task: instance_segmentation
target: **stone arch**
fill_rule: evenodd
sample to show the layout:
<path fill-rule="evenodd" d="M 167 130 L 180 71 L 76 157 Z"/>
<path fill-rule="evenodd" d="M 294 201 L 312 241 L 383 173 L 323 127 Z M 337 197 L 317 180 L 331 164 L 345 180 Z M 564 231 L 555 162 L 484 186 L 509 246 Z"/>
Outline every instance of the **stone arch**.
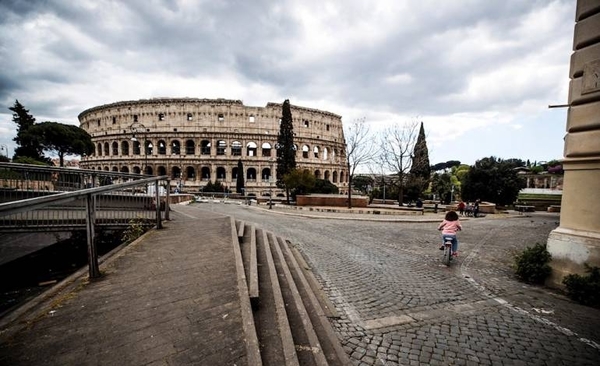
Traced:
<path fill-rule="evenodd" d="M 316 179 L 321 179 L 321 174 L 320 170 L 316 169 L 318 170 L 315 170 L 314 175 Z"/>
<path fill-rule="evenodd" d="M 171 155 L 181 155 L 181 142 L 178 140 L 172 140 L 171 143 Z"/>
<path fill-rule="evenodd" d="M 109 152 L 110 154 L 109 148 L 109 144 L 110 143 L 106 142 L 104 144 L 104 156 L 108 156 L 110 155 Z"/>
<path fill-rule="evenodd" d="M 103 155 L 102 152 L 102 145 L 103 144 L 99 143 L 97 145 L 96 155 L 98 156 L 102 156 Z"/>
<path fill-rule="evenodd" d="M 133 140 L 132 153 L 135 155 L 141 155 L 141 145 L 139 141 L 135 140 L 134 142 Z"/>
<path fill-rule="evenodd" d="M 308 145 L 303 145 L 302 150 L 302 157 L 305 158 L 309 158 L 309 154 L 310 148 Z"/>
<path fill-rule="evenodd" d="M 232 149 L 232 155 L 235 156 L 241 156 L 242 154 L 242 144 L 238 141 L 233 141 L 231 145 Z"/>
<path fill-rule="evenodd" d="M 118 142 L 115 141 L 111 143 L 112 156 L 118 156 L 119 154 L 119 148 L 118 150 L 119 145 Z"/>
<path fill-rule="evenodd" d="M 258 156 L 257 155 L 257 145 L 255 142 L 251 141 L 252 142 L 248 142 L 246 146 L 247 153 L 246 155 L 250 157 Z"/>
<path fill-rule="evenodd" d="M 201 179 L 204 181 L 210 181 L 211 177 L 210 168 L 208 167 L 202 167 L 201 170 Z"/>
<path fill-rule="evenodd" d="M 252 182 L 256 181 L 256 169 L 254 168 L 248 168 L 246 172 L 246 180 Z"/>
<path fill-rule="evenodd" d="M 220 181 L 225 181 L 226 179 L 226 169 L 223 167 L 217 167 L 217 171 L 216 172 L 217 176 L 216 179 Z"/>
<path fill-rule="evenodd" d="M 201 155 L 210 155 L 211 153 L 211 142 L 208 140 L 202 140 L 200 144 L 200 151 Z M 218 141 L 221 142 L 225 142 L 223 141 Z M 222 154 L 217 154 L 220 155 L 224 155 Z"/>
<path fill-rule="evenodd" d="M 193 166 L 189 166 L 187 167 L 186 168 L 186 178 L 190 180 L 195 180 L 196 176 L 196 172 L 194 167 Z"/>
<path fill-rule="evenodd" d="M 329 170 L 325 170 L 324 175 L 324 179 L 330 181 L 330 174 Z"/>
<path fill-rule="evenodd" d="M 159 166 L 157 169 L 158 175 L 161 176 L 167 175 L 166 170 L 167 169 L 163 166 Z"/>
<path fill-rule="evenodd" d="M 271 152 L 272 146 L 269 142 L 264 142 L 261 146 L 262 152 L 262 156 L 265 157 L 269 157 L 271 156 Z"/>
<path fill-rule="evenodd" d="M 191 140 L 187 140 L 185 144 L 185 154 L 188 155 L 195 155 L 195 143 L 194 141 L 190 139 Z"/>
<path fill-rule="evenodd" d="M 166 143 L 165 141 L 161 139 L 161 140 L 158 141 L 158 147 L 157 151 L 159 155 L 166 155 L 167 152 Z"/>
<path fill-rule="evenodd" d="M 263 181 L 267 182 L 270 180 L 271 176 L 271 169 L 267 167 L 268 168 L 263 168 L 261 173 L 261 177 Z"/>
<path fill-rule="evenodd" d="M 126 156 L 127 156 L 130 154 L 129 149 L 129 142 L 127 141 L 122 141 L 121 144 L 121 155 Z"/>
<path fill-rule="evenodd" d="M 333 183 L 337 183 L 338 178 L 338 174 L 337 171 L 333 171 L 332 176 L 332 181 Z"/>

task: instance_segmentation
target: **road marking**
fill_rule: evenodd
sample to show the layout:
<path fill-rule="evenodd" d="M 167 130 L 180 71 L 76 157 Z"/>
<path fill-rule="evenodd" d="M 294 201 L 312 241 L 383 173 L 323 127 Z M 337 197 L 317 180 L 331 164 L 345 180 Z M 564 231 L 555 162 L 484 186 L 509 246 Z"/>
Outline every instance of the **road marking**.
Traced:
<path fill-rule="evenodd" d="M 497 302 L 493 300 L 481 300 L 476 302 L 457 304 L 449 304 L 439 309 L 434 309 L 381 318 L 364 321 L 363 327 L 368 330 L 384 328 L 416 322 L 439 318 L 453 318 L 471 314 L 480 311 L 485 308 L 498 306 Z"/>
<path fill-rule="evenodd" d="M 501 305 L 515 312 L 528 317 L 533 320 L 551 327 L 555 329 L 559 332 L 567 336 L 578 336 L 576 333 L 567 328 L 565 328 L 547 319 L 531 313 L 510 303 L 502 298 L 496 297 L 484 286 L 478 283 L 470 276 L 466 272 L 470 263 L 478 256 L 479 251 L 487 241 L 491 237 L 499 230 L 506 226 L 506 222 L 501 226 L 488 232 L 488 234 L 477 243 L 474 249 L 463 262 L 460 268 L 462 276 L 470 283 L 486 296 L 488 296 Z M 600 350 L 600 344 L 588 339 L 579 337 L 578 340 L 596 349 Z"/>

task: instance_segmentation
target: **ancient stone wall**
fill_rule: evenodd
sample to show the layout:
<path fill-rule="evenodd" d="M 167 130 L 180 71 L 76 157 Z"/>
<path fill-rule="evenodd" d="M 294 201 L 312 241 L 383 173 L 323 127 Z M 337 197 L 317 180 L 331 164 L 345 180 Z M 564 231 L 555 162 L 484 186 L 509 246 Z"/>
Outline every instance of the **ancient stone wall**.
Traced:
<path fill-rule="evenodd" d="M 174 186 L 181 181 L 185 191 L 198 191 L 209 182 L 219 181 L 231 189 L 235 190 L 238 160 L 242 159 L 247 193 L 264 194 L 270 190 L 277 191 L 273 183 L 276 172 L 276 147 L 282 104 L 269 103 L 264 107 L 244 106 L 240 100 L 181 98 L 159 98 L 145 100 L 117 102 L 88 109 L 79 115 L 80 127 L 91 134 L 95 147 L 93 155 L 82 158 L 81 167 L 98 170 L 143 173 L 172 176 Z M 341 117 L 333 113 L 297 106 L 291 106 L 297 153 L 296 159 L 298 168 L 310 170 L 317 178 L 327 179 L 340 188 L 341 192 L 347 191 L 347 171 L 345 145 Z"/>

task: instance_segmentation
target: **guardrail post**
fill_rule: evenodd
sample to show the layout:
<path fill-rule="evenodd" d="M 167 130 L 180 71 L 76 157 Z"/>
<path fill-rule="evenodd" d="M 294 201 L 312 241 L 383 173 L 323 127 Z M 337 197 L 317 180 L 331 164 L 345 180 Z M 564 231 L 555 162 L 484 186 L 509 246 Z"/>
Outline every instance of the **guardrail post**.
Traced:
<path fill-rule="evenodd" d="M 167 186 L 166 193 L 165 212 L 165 220 L 170 220 L 170 179 L 167 179 L 167 181 L 166 188 Z"/>
<path fill-rule="evenodd" d="M 161 208 L 160 196 L 159 185 L 159 180 L 157 179 L 154 183 L 155 189 L 156 209 L 156 223 L 157 229 L 162 229 L 161 214 L 160 212 Z"/>
<path fill-rule="evenodd" d="M 94 202 L 96 197 L 89 193 L 86 197 L 86 222 L 87 242 L 88 252 L 89 274 L 89 278 L 96 278 L 100 277 L 100 272 L 99 268 L 97 252 L 95 242 L 95 232 L 94 228 L 95 224 L 95 211 Z"/>

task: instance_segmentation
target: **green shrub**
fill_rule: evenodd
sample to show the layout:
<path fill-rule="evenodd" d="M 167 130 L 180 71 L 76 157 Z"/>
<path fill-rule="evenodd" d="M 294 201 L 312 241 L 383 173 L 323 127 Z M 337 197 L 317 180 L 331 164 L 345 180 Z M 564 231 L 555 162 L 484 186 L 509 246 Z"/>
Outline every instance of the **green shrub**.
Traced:
<path fill-rule="evenodd" d="M 516 275 L 522 280 L 529 283 L 542 284 L 552 271 L 549 263 L 551 259 L 551 255 L 547 250 L 545 244 L 536 243 L 533 247 L 528 247 L 519 254 L 515 255 L 515 263 Z"/>
<path fill-rule="evenodd" d="M 123 243 L 130 243 L 134 241 L 142 235 L 148 230 L 144 225 L 145 220 L 140 218 L 129 221 L 129 225 L 123 233 L 122 240 Z"/>
<path fill-rule="evenodd" d="M 583 276 L 576 274 L 570 274 L 564 277 L 562 282 L 566 287 L 568 296 L 572 299 L 582 304 L 596 307 L 600 307 L 600 267 L 594 266 L 592 267 L 585 263 L 585 268 L 589 275 Z"/>

